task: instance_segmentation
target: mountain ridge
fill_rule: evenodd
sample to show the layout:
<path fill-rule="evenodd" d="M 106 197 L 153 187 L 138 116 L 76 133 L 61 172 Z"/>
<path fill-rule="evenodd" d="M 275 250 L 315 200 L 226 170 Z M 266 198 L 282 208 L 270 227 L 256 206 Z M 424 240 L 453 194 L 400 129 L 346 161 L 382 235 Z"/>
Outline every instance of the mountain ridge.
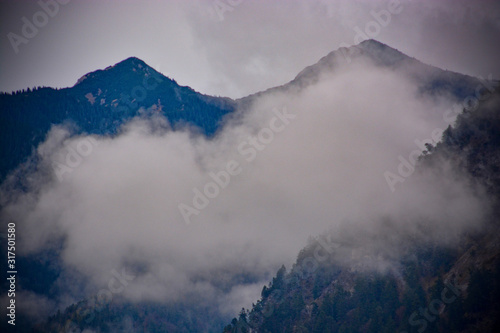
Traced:
<path fill-rule="evenodd" d="M 333 72 L 340 61 L 354 67 L 359 59 L 372 57 L 379 59 L 381 67 L 397 69 L 405 61 L 414 65 L 413 79 L 420 84 L 422 93 L 450 92 L 458 98 L 470 92 L 478 83 L 477 79 L 438 69 L 434 69 L 378 41 L 364 41 L 361 46 L 333 51 L 316 63 L 306 68 L 287 84 L 236 100 L 203 95 L 188 87 L 179 86 L 175 81 L 162 75 L 138 58 L 130 57 L 112 66 L 88 73 L 80 78 L 74 86 L 62 89 L 43 88 L 12 95 L 0 95 L 0 115 L 5 122 L 0 125 L 0 157 L 12 157 L 8 166 L 0 163 L 0 181 L 4 170 L 14 168 L 31 154 L 53 125 L 59 125 L 69 120 L 79 127 L 76 134 L 88 133 L 106 136 L 115 135 L 123 124 L 149 110 L 160 112 L 170 121 L 174 130 L 188 124 L 196 126 L 194 130 L 212 138 L 224 124 L 224 117 L 241 107 L 248 107 L 253 98 L 277 91 L 299 91 L 316 80 L 323 71 Z M 312 278 L 295 280 L 283 267 L 269 285 L 262 289 L 262 298 L 252 310 L 262 314 L 267 303 L 275 310 L 274 317 L 264 316 L 267 331 L 275 332 L 284 325 L 289 325 L 289 332 L 324 332 L 336 325 L 341 332 L 350 332 L 348 324 L 359 323 L 363 332 L 382 332 L 384 314 L 394 322 L 387 325 L 385 332 L 394 332 L 395 320 L 403 320 L 421 305 L 425 306 L 433 277 L 426 275 L 429 270 L 444 271 L 451 274 L 437 277 L 443 283 L 448 282 L 453 272 L 469 266 L 469 246 L 453 267 L 449 267 L 459 254 L 432 248 L 422 255 L 431 258 L 422 263 L 409 260 L 404 273 L 408 281 L 396 276 L 384 281 L 374 275 L 358 280 L 352 271 L 340 271 L 335 267 L 321 267 Z M 178 309 L 147 307 L 125 304 L 126 313 L 139 323 L 152 322 L 159 331 L 167 327 L 171 331 L 187 331 L 195 325 L 207 325 L 208 320 L 214 320 L 211 311 L 196 313 L 194 309 Z M 82 301 L 53 316 L 46 325 L 39 326 L 40 331 L 64 331 L 66 323 L 73 321 L 82 326 L 88 325 L 78 306 Z M 123 307 L 113 305 L 107 307 L 94 318 L 90 328 L 108 327 L 106 320 L 123 317 Z M 374 319 L 357 310 L 352 301 L 360 301 L 363 292 L 370 296 L 366 303 Z M 232 326 L 228 325 L 226 332 L 237 332 L 251 316 L 244 310 Z M 450 144 L 457 136 L 456 142 L 476 145 L 482 143 L 467 137 L 463 138 L 456 132 L 446 134 Z M 26 264 L 26 275 L 47 275 L 48 268 Z M 297 267 L 313 248 L 309 247 L 298 253 Z M 50 280 L 38 284 L 40 290 L 54 290 Z M 428 80 L 419 76 L 419 68 L 423 68 L 426 75 L 435 75 Z M 409 294 L 402 293 L 405 282 L 412 287 Z M 426 285 L 422 287 L 418 282 L 418 278 L 424 276 Z M 346 317 L 346 323 L 338 323 L 341 316 Z M 340 277 L 342 281 L 335 286 L 332 282 Z M 374 321 L 377 326 L 368 331 Z M 384 302 L 391 305 L 387 311 Z M 488 132 L 486 138 L 495 137 Z M 464 145 L 457 145 L 458 152 Z M 191 320 L 191 316 L 195 316 L 195 324 Z M 331 304 L 340 304 L 332 309 Z M 380 305 L 377 298 L 384 300 Z M 315 306 L 311 300 L 318 300 Z M 292 315 L 282 317 L 283 313 Z"/>
<path fill-rule="evenodd" d="M 176 81 L 169 78 L 156 71 L 138 58 L 131 57 L 112 66 L 85 74 L 71 87 L 57 89 L 45 87 L 9 94 L 0 94 L 0 178 L 1 182 L 8 173 L 25 160 L 45 137 L 51 126 L 69 122 L 75 125 L 76 132 L 103 135 L 113 135 L 117 133 L 121 125 L 134 117 L 150 113 L 155 110 L 163 114 L 174 129 L 192 124 L 194 130 L 208 136 L 214 135 L 226 114 L 233 112 L 236 108 L 235 102 L 229 98 L 204 95 L 188 87 L 178 85 Z"/>
<path fill-rule="evenodd" d="M 377 66 L 388 68 L 398 71 L 404 66 L 409 66 L 409 72 L 404 74 L 419 87 L 421 93 L 430 95 L 445 93 L 452 95 L 458 100 L 462 100 L 468 96 L 473 96 L 478 85 L 481 84 L 480 80 L 474 77 L 441 69 L 424 63 L 374 39 L 369 39 L 349 47 L 341 47 L 330 52 L 315 63 L 306 67 L 296 75 L 294 79 L 282 85 L 264 90 L 236 100 L 242 107 L 250 107 L 254 99 L 266 94 L 276 93 L 289 91 L 293 93 L 298 93 L 305 87 L 318 81 L 323 74 L 332 73 L 341 66 L 353 66 L 363 59 L 367 59 Z"/>

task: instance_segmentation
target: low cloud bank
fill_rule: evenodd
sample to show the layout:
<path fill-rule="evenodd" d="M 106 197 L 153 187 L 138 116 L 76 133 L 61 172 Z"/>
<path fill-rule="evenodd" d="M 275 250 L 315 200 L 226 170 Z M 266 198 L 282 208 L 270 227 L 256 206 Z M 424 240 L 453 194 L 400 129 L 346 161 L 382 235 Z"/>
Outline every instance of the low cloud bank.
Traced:
<path fill-rule="evenodd" d="M 233 313 L 257 300 L 262 286 L 283 263 L 289 267 L 309 236 L 328 230 L 355 236 L 360 229 L 374 236 L 391 234 L 392 242 L 384 242 L 384 253 L 397 253 L 402 240 L 410 234 L 422 241 L 441 241 L 450 245 L 464 231 L 476 227 L 488 208 L 480 188 L 475 187 L 448 162 L 442 164 L 440 172 L 421 171 L 413 173 L 393 194 L 382 174 L 398 167 L 398 156 L 415 150 L 414 140 L 427 138 L 431 130 L 440 126 L 441 114 L 451 101 L 419 96 L 417 87 L 395 72 L 361 63 L 347 71 L 339 70 L 296 94 L 278 93 L 260 98 L 251 109 L 228 123 L 218 136 L 211 140 L 183 131 L 171 131 L 163 118 L 136 119 L 126 125 L 117 137 L 73 136 L 69 128 L 55 126 L 38 148 L 36 168 L 28 168 L 28 187 L 22 193 L 4 184 L 2 219 L 16 221 L 19 235 L 19 254 L 34 255 L 55 248 L 65 271 L 59 280 L 61 304 L 82 296 L 89 296 L 108 286 L 114 270 L 125 269 L 135 277 L 119 294 L 131 302 L 145 301 L 170 302 L 201 298 L 217 305 L 222 313 Z M 362 247 L 381 246 L 380 242 L 371 244 L 368 237 Z"/>

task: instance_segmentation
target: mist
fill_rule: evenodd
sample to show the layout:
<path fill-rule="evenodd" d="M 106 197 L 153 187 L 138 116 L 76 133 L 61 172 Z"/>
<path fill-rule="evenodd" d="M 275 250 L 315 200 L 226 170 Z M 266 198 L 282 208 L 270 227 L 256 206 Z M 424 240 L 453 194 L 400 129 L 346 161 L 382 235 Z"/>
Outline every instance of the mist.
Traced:
<path fill-rule="evenodd" d="M 352 66 L 323 75 L 320 80 L 297 93 L 284 91 L 261 95 L 249 109 L 238 111 L 213 138 L 208 139 L 185 128 L 174 131 L 162 116 L 135 118 L 113 137 L 74 135 L 71 126 L 54 126 L 36 152 L 36 158 L 16 172 L 25 172 L 28 185 L 22 191 L 5 183 L 2 188 L 2 219 L 16 221 L 20 234 L 18 254 L 36 256 L 55 250 L 64 272 L 57 283 L 63 293 L 53 304 L 54 308 L 63 307 L 83 297 L 90 297 L 107 287 L 111 278 L 124 269 L 130 277 L 119 296 L 127 301 L 168 303 L 199 300 L 215 305 L 223 315 L 233 314 L 257 301 L 263 286 L 283 263 L 289 268 L 310 237 L 328 230 L 339 235 L 366 235 L 358 245 L 366 249 L 375 247 L 397 261 L 404 240 L 410 235 L 420 242 L 433 242 L 444 245 L 453 244 L 463 232 L 479 228 L 488 211 L 487 200 L 481 187 L 475 185 L 448 160 L 435 168 L 412 171 L 392 190 L 383 174 L 388 171 L 397 173 L 401 155 L 406 159 L 418 148 L 414 141 L 430 138 L 435 128 L 445 128 L 443 114 L 453 101 L 447 96 L 423 96 L 414 82 L 400 72 L 378 67 L 362 59 Z M 380 236 L 389 234 L 392 240 L 380 243 Z"/>
<path fill-rule="evenodd" d="M 354 45 L 358 29 L 365 32 L 368 23 L 376 21 L 372 13 L 387 10 L 389 3 L 400 4 L 401 12 L 393 16 L 377 33 L 368 35 L 434 66 L 470 75 L 500 78 L 500 67 L 497 60 L 500 52 L 500 3 L 495 0 L 470 1 L 462 0 L 419 1 L 329 0 L 312 1 L 302 0 L 285 1 L 251 0 L 143 1 L 141 6 L 134 1 L 104 1 L 74 0 L 66 5 L 61 5 L 58 14 L 26 44 L 18 45 L 18 53 L 8 37 L 0 40 L 1 67 L 3 71 L 0 90 L 6 92 L 35 86 L 70 87 L 85 73 L 111 65 L 131 56 L 136 56 L 166 75 L 203 93 L 237 98 L 287 82 L 302 69 L 343 44 Z M 3 36 L 13 33 L 22 36 L 22 16 L 31 19 L 41 8 L 36 1 L 2 0 L 0 31 Z"/>

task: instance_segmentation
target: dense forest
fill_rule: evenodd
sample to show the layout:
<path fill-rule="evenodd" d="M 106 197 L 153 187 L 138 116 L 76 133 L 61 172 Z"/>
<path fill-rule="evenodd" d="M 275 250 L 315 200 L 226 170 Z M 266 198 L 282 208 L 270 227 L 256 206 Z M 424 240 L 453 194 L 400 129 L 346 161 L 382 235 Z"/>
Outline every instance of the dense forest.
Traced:
<path fill-rule="evenodd" d="M 83 134 L 112 135 L 117 133 L 122 125 L 133 117 L 150 115 L 156 112 L 166 117 L 173 128 L 188 124 L 195 127 L 200 132 L 210 136 L 215 133 L 224 116 L 234 110 L 236 104 L 231 99 L 207 96 L 196 92 L 188 87 L 179 86 L 175 81 L 162 75 L 137 58 L 130 58 L 106 69 L 90 73 L 83 77 L 72 88 L 56 89 L 42 87 L 15 92 L 11 94 L 0 94 L 0 156 L 9 156 L 0 160 L 0 181 L 4 179 L 7 173 L 24 161 L 45 137 L 52 126 L 64 124 L 73 130 L 74 134 Z"/>

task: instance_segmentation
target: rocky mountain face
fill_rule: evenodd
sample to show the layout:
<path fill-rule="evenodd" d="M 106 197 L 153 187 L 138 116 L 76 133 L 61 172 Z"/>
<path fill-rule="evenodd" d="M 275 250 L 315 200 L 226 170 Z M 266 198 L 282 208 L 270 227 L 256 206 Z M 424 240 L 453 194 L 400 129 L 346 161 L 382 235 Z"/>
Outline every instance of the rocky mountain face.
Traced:
<path fill-rule="evenodd" d="M 83 75 L 73 87 L 63 89 L 43 88 L 36 88 L 10 94 L 2 93 L 0 97 L 0 180 L 4 179 L 8 172 L 24 161 L 45 137 L 52 125 L 67 124 L 73 127 L 74 134 L 83 133 L 103 135 L 115 135 L 122 124 L 134 117 L 156 114 L 164 115 L 173 127 L 191 125 L 203 134 L 210 136 L 216 132 L 225 115 L 235 110 L 235 102 L 228 98 L 213 97 L 201 94 L 188 87 L 180 86 L 173 80 L 164 76 L 137 58 L 129 58 L 113 66 Z"/>

